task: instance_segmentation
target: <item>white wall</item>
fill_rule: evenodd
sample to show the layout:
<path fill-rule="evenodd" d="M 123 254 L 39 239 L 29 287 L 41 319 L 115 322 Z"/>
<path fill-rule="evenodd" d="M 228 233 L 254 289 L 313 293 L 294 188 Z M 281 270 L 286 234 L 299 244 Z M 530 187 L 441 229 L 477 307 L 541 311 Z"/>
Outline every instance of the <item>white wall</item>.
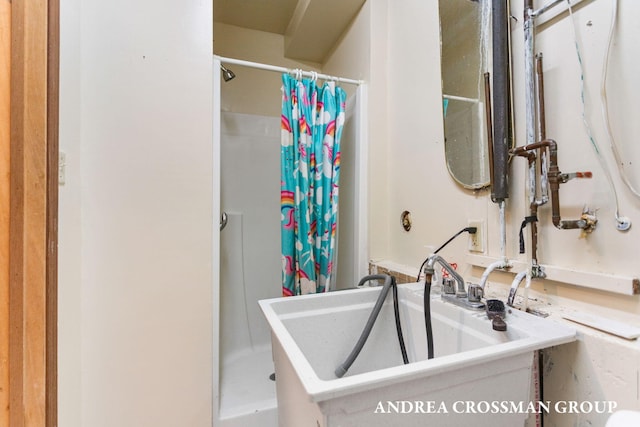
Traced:
<path fill-rule="evenodd" d="M 596 210 L 600 222 L 595 232 L 583 239 L 577 231 L 556 231 L 550 221 L 550 206 L 542 210 L 540 258 L 543 263 L 565 266 L 585 271 L 612 273 L 634 276 L 640 275 L 634 263 L 630 263 L 627 254 L 640 250 L 639 228 L 634 226 L 627 234 L 615 229 L 615 200 L 583 127 L 580 88 L 580 72 L 575 49 L 571 19 L 566 17 L 538 32 L 536 50 L 543 52 L 547 118 L 547 135 L 559 143 L 559 166 L 563 172 L 590 170 L 594 176 L 592 180 L 574 180 L 561 186 L 560 193 L 563 218 L 571 219 L 579 216 L 584 205 Z M 585 71 L 587 116 L 602 153 L 613 175 L 620 201 L 620 211 L 638 225 L 640 218 L 640 200 L 632 198 L 621 182 L 605 135 L 601 113 L 600 88 L 603 53 L 607 41 L 612 1 L 597 0 L 574 13 Z M 614 131 L 627 157 L 627 167 L 640 160 L 632 142 L 638 128 L 630 114 L 633 110 L 630 103 L 635 84 L 632 80 L 619 78 L 621 72 L 640 71 L 640 64 L 634 54 L 635 49 L 619 43 L 619 37 L 614 44 L 609 85 Z M 620 8 L 618 34 L 626 42 L 637 38 L 638 33 L 633 23 L 640 10 L 638 2 L 619 0 Z M 523 96 L 523 60 L 514 63 L 518 141 L 524 141 Z M 511 205 L 524 206 L 523 187 L 513 185 Z M 515 58 L 522 57 L 521 26 L 513 31 Z M 513 169 L 515 176 L 523 176 L 524 162 L 518 162 Z M 522 5 L 514 4 L 514 13 L 518 13 Z M 632 109 L 619 108 L 625 104 Z"/>
<path fill-rule="evenodd" d="M 382 113 L 371 117 L 381 130 L 388 129 L 385 145 L 389 161 L 382 179 L 389 183 L 371 190 L 384 192 L 389 211 L 387 216 L 372 214 L 372 233 L 388 232 L 385 241 L 371 246 L 372 258 L 385 259 L 413 271 L 429 252 L 422 245 L 438 245 L 466 225 L 469 219 L 486 219 L 488 227 L 488 255 L 499 258 L 497 207 L 491 202 L 487 191 L 471 192 L 458 187 L 446 172 L 440 118 L 440 77 L 436 59 L 439 54 L 437 6 L 428 2 L 406 0 L 387 8 L 388 27 L 379 27 L 371 33 L 388 32 L 388 88 L 386 110 L 388 119 L 384 124 Z M 559 231 L 552 226 L 549 205 L 540 209 L 540 242 L 539 259 L 542 264 L 584 272 L 640 277 L 634 257 L 640 250 L 639 230 L 640 204 L 621 183 L 605 136 L 600 111 L 599 90 L 603 51 L 608 34 L 612 1 L 598 0 L 587 2 L 576 14 L 579 40 L 586 69 L 588 116 L 614 178 L 620 198 L 620 212 L 635 222 L 630 232 L 622 233 L 615 229 L 613 197 L 582 126 L 578 67 L 570 22 L 567 17 L 558 19 L 540 29 L 536 39 L 537 49 L 545 54 L 545 80 L 548 136 L 558 140 L 560 169 L 564 172 L 592 170 L 593 180 L 573 180 L 560 188 L 563 218 L 578 218 L 584 205 L 597 210 L 599 226 L 592 234 L 581 239 L 579 231 Z M 575 325 L 581 334 L 579 343 L 558 348 L 549 353 L 545 388 L 550 399 L 583 400 L 615 400 L 628 409 L 640 409 L 637 393 L 638 344 Z M 626 156 L 625 166 L 634 168 L 639 159 L 635 141 L 639 125 L 633 114 L 636 109 L 633 105 L 638 86 L 634 78 L 640 67 L 632 46 L 639 36 L 635 20 L 640 13 L 640 2 L 620 0 L 620 16 L 610 64 L 609 94 L 614 132 Z M 549 281 L 533 281 L 538 307 L 556 313 L 577 310 L 640 326 L 640 298 L 587 289 Z M 508 241 L 507 256 L 526 262 L 526 255 L 518 255 L 518 230 L 525 213 L 525 161 L 513 159 L 507 214 Z M 524 127 L 522 21 L 512 25 L 516 143 L 524 144 Z M 468 278 L 479 277 L 483 270 L 465 264 L 466 240 L 463 236 L 443 252 L 446 259 L 460 263 L 459 270 Z M 488 291 L 504 298 L 513 274 L 492 274 Z M 605 415 L 572 416 L 571 421 L 603 426 Z M 414 224 L 409 234 L 401 229 L 399 215 L 404 209 L 411 211 Z M 522 17 L 522 1 L 512 1 L 511 14 Z M 568 418 L 556 417 L 549 420 L 561 426 Z M 384 1 L 372 1 L 384 10 Z"/>
<path fill-rule="evenodd" d="M 371 88 L 371 75 L 370 22 L 371 8 L 369 3 L 365 3 L 359 13 L 343 34 L 326 59 L 322 67 L 323 73 L 366 81 L 368 86 L 358 98 L 356 85 L 341 84 L 347 95 L 346 121 L 343 130 L 341 148 L 341 164 L 339 197 L 338 240 L 337 288 L 346 288 L 355 286 L 360 277 L 367 268 L 365 254 L 362 261 L 355 258 L 356 249 L 365 246 L 361 241 L 367 239 L 368 230 L 363 223 L 369 219 L 359 215 L 359 205 L 361 200 L 357 197 L 361 180 L 367 179 L 366 172 L 361 174 L 360 165 L 369 162 L 371 138 L 381 138 L 370 134 L 372 125 L 368 118 L 371 108 L 371 102 L 367 94 Z M 358 113 L 362 104 L 367 113 L 362 115 Z M 359 132 L 367 133 L 368 137 L 364 136 L 357 140 Z"/>
<path fill-rule="evenodd" d="M 212 92 L 211 3 L 195 1 L 179 2 L 122 2 L 75 1 L 62 3 L 60 139 L 61 150 L 67 153 L 67 183 L 60 188 L 60 302 L 60 371 L 60 426 L 209 426 L 211 422 L 212 379 L 211 220 L 212 169 L 211 134 Z"/>
<path fill-rule="evenodd" d="M 369 83 L 370 151 L 370 237 L 370 255 L 375 260 L 384 259 L 415 269 L 429 252 L 423 245 L 437 246 L 473 219 L 487 220 L 489 255 L 498 256 L 497 208 L 488 198 L 488 191 L 469 192 L 456 185 L 446 171 L 441 120 L 438 19 L 436 5 L 418 1 L 388 2 L 384 0 L 371 0 L 364 5 L 349 34 L 324 65 L 324 71 L 334 73 L 341 66 L 350 74 L 357 69 L 353 66 L 368 48 L 369 71 L 361 75 Z M 562 187 L 563 215 L 569 218 L 579 214 L 585 202 L 597 209 L 601 222 L 597 230 L 586 239 L 580 239 L 576 231 L 557 231 L 550 223 L 549 207 L 541 209 L 540 262 L 561 267 L 586 271 L 636 275 L 634 264 L 627 254 L 638 251 L 637 227 L 624 235 L 613 228 L 611 200 L 597 165 L 589 157 L 579 116 L 580 106 L 575 86 L 578 82 L 570 28 L 563 20 L 539 32 L 537 43 L 545 53 L 548 120 L 548 133 L 562 143 L 560 158 L 562 171 L 592 169 L 595 176 L 594 180 L 569 182 Z M 598 348 L 613 348 L 612 353 L 619 354 L 634 347 L 617 339 L 605 340 L 600 336 L 553 353 L 557 365 L 566 366 L 576 361 L 574 370 L 556 370 L 546 381 L 551 397 L 584 398 L 595 395 L 628 403 L 635 384 L 632 373 L 636 366 L 631 363 L 617 365 L 615 370 L 596 369 L 597 375 L 605 382 L 616 376 L 631 379 L 612 390 L 594 382 L 589 360 L 602 365 L 611 363 L 607 352 Z M 547 281 L 533 284 L 541 303 L 562 309 L 581 309 L 638 324 L 638 297 L 626 297 Z M 633 110 L 629 87 L 631 79 L 622 77 L 635 73 L 615 68 L 615 64 L 625 60 L 625 70 L 637 70 L 637 58 L 614 51 L 612 56 L 610 97 L 618 96 L 613 121 L 624 135 L 618 139 L 628 141 L 637 131 L 637 121 L 624 118 L 626 112 Z M 524 164 L 515 159 L 511 177 L 511 197 L 508 203 L 508 256 L 523 260 L 527 257 L 517 255 L 517 231 L 525 213 Z M 597 50 L 596 60 L 600 58 L 609 20 L 610 2 L 599 0 L 590 3 L 578 14 L 584 14 L 580 27 L 599 42 L 586 40 L 590 50 Z M 522 144 L 523 118 L 521 27 L 516 24 L 513 28 L 517 142 Z M 626 32 L 625 39 L 616 41 L 621 47 L 638 38 L 631 25 L 638 6 L 634 2 L 621 0 L 620 30 Z M 465 276 L 478 275 L 483 271 L 464 264 L 466 240 L 463 236 L 444 251 L 445 258 L 459 263 Z M 638 203 L 630 200 L 628 193 L 621 195 L 621 212 L 633 219 L 638 216 Z M 506 294 L 506 286 L 514 276 L 495 274 L 488 291 Z M 592 91 L 597 93 L 600 65 L 585 57 L 587 75 L 596 78 Z M 410 233 L 401 229 L 399 215 L 405 209 L 412 211 L 414 223 Z M 350 45 L 363 20 L 368 20 L 370 35 Z M 513 2 L 513 16 L 521 16 L 521 2 Z M 560 393 L 564 384 L 570 384 L 574 392 L 568 395 Z M 626 353 L 625 360 L 634 360 L 633 353 Z M 567 375 L 574 371 L 580 383 Z M 592 331 L 579 329 L 591 337 Z M 598 117 L 596 106 L 591 116 Z M 580 154 L 572 155 L 570 146 Z"/>
<path fill-rule="evenodd" d="M 59 137 L 60 151 L 66 154 L 65 176 L 65 185 L 59 188 L 58 304 L 58 424 L 73 427 L 82 427 L 82 310 L 82 263 L 83 259 L 81 213 L 82 200 L 81 173 L 81 98 L 81 6 L 79 2 L 62 2 L 60 6 L 60 72 Z"/>
<path fill-rule="evenodd" d="M 424 245 L 437 246 L 455 232 L 465 226 L 474 205 L 474 196 L 455 185 L 448 174 L 444 160 L 441 90 L 441 77 L 439 63 L 440 47 L 438 9 L 437 2 L 405 1 L 393 3 L 388 9 L 389 31 L 388 80 L 388 119 L 389 133 L 387 145 L 389 194 L 387 201 L 390 210 L 388 219 L 389 237 L 386 248 L 388 253 L 380 256 L 417 268 L 429 252 Z M 405 232 L 401 226 L 400 215 L 405 210 L 412 212 L 413 226 L 410 232 Z M 458 254 L 461 246 L 456 242 L 446 254 Z M 461 259 L 451 259 L 460 263 Z"/>
<path fill-rule="evenodd" d="M 389 161 L 387 200 L 391 210 L 387 220 L 377 219 L 372 229 L 390 229 L 387 249 L 372 249 L 373 257 L 383 257 L 404 265 L 417 266 L 424 256 L 423 244 L 436 245 L 466 225 L 469 218 L 487 218 L 489 255 L 499 257 L 497 207 L 489 200 L 487 191 L 472 192 L 462 189 L 452 181 L 445 169 L 440 106 L 439 68 L 432 63 L 439 48 L 436 6 L 404 0 L 388 8 L 389 57 L 388 116 L 388 139 L 386 143 Z M 540 263 L 583 271 L 635 276 L 640 275 L 627 255 L 640 249 L 637 226 L 625 234 L 616 230 L 613 218 L 615 209 L 612 194 L 583 129 L 577 63 L 570 22 L 567 17 L 543 28 L 537 36 L 537 48 L 545 54 L 545 80 L 547 115 L 547 134 L 558 141 L 560 169 L 564 172 L 590 170 L 595 174 L 593 180 L 575 180 L 563 185 L 560 189 L 563 219 L 577 218 L 585 204 L 596 210 L 600 223 L 592 234 L 581 239 L 579 231 L 559 231 L 551 223 L 549 205 L 540 210 Z M 594 132 L 613 174 L 620 198 L 620 212 L 636 223 L 640 212 L 640 204 L 621 183 L 606 140 L 600 115 L 599 90 L 602 56 L 610 22 L 611 2 L 601 0 L 590 2 L 576 13 L 586 69 L 588 110 Z M 621 77 L 640 68 L 628 42 L 638 35 L 631 21 L 639 6 L 636 2 L 621 0 L 618 35 L 612 53 L 609 86 L 614 131 L 627 156 L 627 166 L 632 165 L 637 154 L 632 142 L 638 126 L 630 115 L 634 82 Z M 512 164 L 510 195 L 508 201 L 508 257 L 526 261 L 526 255 L 517 255 L 519 225 L 525 215 L 524 161 L 515 158 Z M 514 83 L 517 145 L 524 141 L 523 62 L 521 24 L 513 28 Z M 602 303 L 603 299 L 614 306 L 624 298 L 625 310 L 637 311 L 640 301 L 635 297 L 619 297 L 597 293 L 589 297 L 571 285 L 551 284 L 554 293 Z M 399 215 L 405 208 L 413 213 L 414 227 L 408 234 L 401 229 Z M 455 243 L 447 253 L 455 257 L 465 250 L 466 243 Z M 512 14 L 520 17 L 522 5 L 514 1 Z"/>
<path fill-rule="evenodd" d="M 270 345 L 270 329 L 257 303 L 258 300 L 277 297 L 282 295 L 281 278 L 282 273 L 280 243 L 280 117 L 261 116 L 226 112 L 221 115 L 221 195 L 220 199 L 221 209 L 228 214 L 227 227 L 220 233 L 221 243 L 220 294 L 222 327 L 221 334 L 222 364 L 225 356 L 232 358 L 236 353 Z"/>
<path fill-rule="evenodd" d="M 275 72 L 271 72 L 235 65 L 228 66 L 236 75 L 236 79 L 222 84 L 221 89 L 221 111 L 227 111 L 269 116 L 281 116 L 281 75 Z M 221 56 L 285 67 L 292 69 L 299 68 L 306 70 L 320 71 L 320 64 L 299 62 L 284 57 L 284 36 L 277 34 L 247 29 L 217 22 L 214 26 L 214 53 Z"/>
<path fill-rule="evenodd" d="M 583 127 L 580 88 L 580 73 L 574 43 L 571 19 L 566 16 L 541 29 L 536 39 L 537 51 L 543 51 L 547 117 L 547 135 L 559 142 L 559 166 L 563 172 L 590 170 L 594 176 L 592 180 L 574 180 L 562 185 L 560 191 L 563 218 L 571 219 L 579 216 L 584 204 L 597 211 L 599 221 L 596 231 L 582 239 L 578 231 L 559 231 L 551 225 L 549 207 L 542 210 L 540 234 L 540 259 L 542 263 L 581 271 L 639 277 L 640 272 L 633 256 L 640 250 L 639 228 L 640 204 L 621 183 L 607 140 L 601 115 L 600 90 L 603 53 L 607 42 L 613 1 L 596 0 L 575 12 L 575 20 L 585 73 L 587 116 L 601 152 L 613 176 L 620 202 L 620 213 L 629 217 L 634 224 L 629 232 L 621 233 L 614 226 L 615 202 L 609 185 Z M 551 399 L 598 400 L 612 400 L 617 402 L 620 409 L 640 409 L 637 372 L 640 367 L 640 349 L 637 342 L 629 341 L 579 326 L 580 341 L 572 345 L 551 351 L 546 364 L 551 368 L 545 380 L 547 395 Z M 608 88 L 611 107 L 613 131 L 625 155 L 625 166 L 633 170 L 640 159 L 634 141 L 639 129 L 632 105 L 638 88 L 637 81 L 622 76 L 638 74 L 640 66 L 632 40 L 639 40 L 636 18 L 640 13 L 640 4 L 634 1 L 620 0 L 618 27 L 612 48 Z M 640 300 L 638 296 L 626 296 L 544 281 L 534 284 L 539 299 L 554 309 L 594 314 L 640 327 Z M 512 185 L 511 232 L 515 236 L 517 218 L 522 218 L 524 161 L 514 167 L 514 176 L 521 178 Z M 518 140 L 523 141 L 522 88 L 522 62 L 514 64 Z M 585 414 L 573 418 L 579 424 L 603 425 L 607 415 Z M 515 57 L 521 56 L 521 27 L 513 31 Z M 520 2 L 513 2 L 513 13 L 519 13 Z M 560 425 L 563 417 L 557 416 L 553 420 Z"/>
<path fill-rule="evenodd" d="M 135 5 L 77 1 L 63 4 L 61 123 L 61 149 L 66 151 L 68 180 L 60 195 L 60 403 L 61 425 L 205 425 L 211 417 L 211 370 L 209 286 L 210 184 L 210 7 L 191 2 L 176 8 L 144 1 Z M 455 185 L 445 168 L 441 115 L 438 23 L 436 2 L 370 0 L 325 65 L 331 73 L 348 75 L 370 79 L 370 257 L 416 268 L 428 253 L 424 245 L 437 246 L 473 218 L 487 219 L 489 255 L 498 256 L 496 208 L 485 191 L 470 192 Z M 611 194 L 584 135 L 581 120 L 577 70 L 570 25 L 564 17 L 538 33 L 538 48 L 544 52 L 548 134 L 560 142 L 560 166 L 563 171 L 593 170 L 594 180 L 570 182 L 562 186 L 563 216 L 574 219 L 585 203 L 598 210 L 600 223 L 594 233 L 582 240 L 575 231 L 556 231 L 550 223 L 549 206 L 540 211 L 541 263 L 585 271 L 638 275 L 632 255 L 639 251 L 640 203 L 623 188 L 613 168 L 623 213 L 636 223 L 627 234 L 614 230 Z M 588 338 L 550 354 L 561 368 L 544 380 L 552 395 L 569 399 L 607 398 L 637 409 L 637 345 L 577 327 Z M 633 117 L 638 60 L 632 49 L 638 37 L 634 19 L 640 12 L 640 2 L 620 0 L 619 35 L 612 53 L 610 91 L 614 130 L 632 164 L 638 154 L 632 143 L 640 125 Z M 602 53 L 608 29 L 611 1 L 591 1 L 576 14 L 584 57 L 593 129 L 612 168 L 613 162 L 605 141 L 597 100 Z M 638 297 L 621 296 L 547 281 L 533 284 L 538 298 L 550 307 L 591 311 L 640 326 Z M 283 40 L 216 25 L 216 54 L 272 63 L 273 51 L 260 54 L 269 43 L 278 49 Z M 525 213 L 524 164 L 516 159 L 513 164 L 508 214 L 508 256 L 517 257 L 517 230 Z M 514 77 L 517 143 L 523 142 L 522 49 L 521 22 L 513 27 Z M 442 255 L 461 264 L 464 275 L 478 274 L 482 271 L 464 264 L 465 238 L 455 241 Z M 489 290 L 505 294 L 511 274 L 495 274 Z M 236 43 L 251 51 L 227 51 L 225 37 L 247 36 L 247 43 Z M 279 103 L 244 102 L 242 108 L 257 109 L 279 112 Z M 415 224 L 409 234 L 400 227 L 399 214 L 410 209 Z M 258 79 L 236 66 L 237 82 Z M 234 110 L 232 95 L 223 94 L 223 109 Z M 521 17 L 521 1 L 512 1 L 512 14 Z M 342 60 L 356 53 L 354 64 Z M 582 420 L 600 425 L 602 418 Z M 279 83 L 272 89 L 279 100 Z"/>

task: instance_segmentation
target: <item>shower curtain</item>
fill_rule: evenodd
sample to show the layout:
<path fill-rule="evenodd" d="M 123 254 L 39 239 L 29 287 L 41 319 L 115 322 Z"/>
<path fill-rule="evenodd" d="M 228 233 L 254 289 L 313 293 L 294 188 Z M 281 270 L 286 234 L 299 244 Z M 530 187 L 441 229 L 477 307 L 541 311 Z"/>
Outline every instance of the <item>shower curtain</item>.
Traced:
<path fill-rule="evenodd" d="M 334 256 L 338 202 L 338 187 L 340 167 L 340 140 L 345 118 L 345 92 L 333 82 L 326 82 L 319 88 L 314 80 L 298 80 L 283 73 L 281 129 L 281 234 L 282 256 L 282 291 L 284 296 L 326 292 L 331 285 Z"/>

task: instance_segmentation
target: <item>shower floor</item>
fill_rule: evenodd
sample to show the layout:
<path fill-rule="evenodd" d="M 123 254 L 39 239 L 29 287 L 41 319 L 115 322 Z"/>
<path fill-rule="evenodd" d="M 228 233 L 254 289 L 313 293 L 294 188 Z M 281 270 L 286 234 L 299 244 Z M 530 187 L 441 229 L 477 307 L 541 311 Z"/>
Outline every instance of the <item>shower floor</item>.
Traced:
<path fill-rule="evenodd" d="M 269 344 L 255 351 L 245 353 L 224 364 L 221 369 L 220 400 L 220 409 L 221 427 L 233 427 L 237 426 L 248 427 L 277 427 L 277 403 L 275 382 L 268 378 L 274 371 L 271 348 Z"/>

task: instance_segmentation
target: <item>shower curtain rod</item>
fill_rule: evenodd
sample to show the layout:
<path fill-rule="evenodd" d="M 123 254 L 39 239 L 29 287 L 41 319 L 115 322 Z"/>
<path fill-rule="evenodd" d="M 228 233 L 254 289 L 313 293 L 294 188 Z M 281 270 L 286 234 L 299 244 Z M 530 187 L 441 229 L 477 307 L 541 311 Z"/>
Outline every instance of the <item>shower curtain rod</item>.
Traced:
<path fill-rule="evenodd" d="M 365 83 L 361 80 L 356 80 L 347 78 L 331 76 L 325 74 L 307 71 L 303 71 L 298 69 L 291 69 L 283 67 L 259 63 L 214 55 L 215 58 L 224 63 L 245 66 L 265 70 L 291 74 L 295 74 L 297 71 L 301 71 L 301 74 L 306 77 L 316 77 L 325 80 L 338 81 L 336 82 L 358 85 Z"/>

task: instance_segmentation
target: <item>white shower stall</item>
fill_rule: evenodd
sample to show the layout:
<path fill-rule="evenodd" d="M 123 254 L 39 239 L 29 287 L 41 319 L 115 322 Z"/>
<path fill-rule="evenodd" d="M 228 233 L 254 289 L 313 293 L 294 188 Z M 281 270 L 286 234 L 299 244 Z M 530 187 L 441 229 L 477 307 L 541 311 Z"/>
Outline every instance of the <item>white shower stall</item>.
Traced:
<path fill-rule="evenodd" d="M 221 111 L 220 57 L 214 56 L 214 182 L 213 207 L 214 219 L 213 254 L 214 384 L 214 425 L 224 427 L 277 426 L 276 385 L 270 376 L 274 372 L 269 328 L 257 304 L 260 299 L 279 297 L 281 293 L 280 220 L 280 117 Z M 339 209 L 336 289 L 354 286 L 367 269 L 366 239 L 366 170 L 365 123 L 366 87 L 361 84 L 347 103 L 347 118 L 343 132 Z M 221 231 L 218 222 L 223 211 L 226 215 L 226 224 Z"/>

